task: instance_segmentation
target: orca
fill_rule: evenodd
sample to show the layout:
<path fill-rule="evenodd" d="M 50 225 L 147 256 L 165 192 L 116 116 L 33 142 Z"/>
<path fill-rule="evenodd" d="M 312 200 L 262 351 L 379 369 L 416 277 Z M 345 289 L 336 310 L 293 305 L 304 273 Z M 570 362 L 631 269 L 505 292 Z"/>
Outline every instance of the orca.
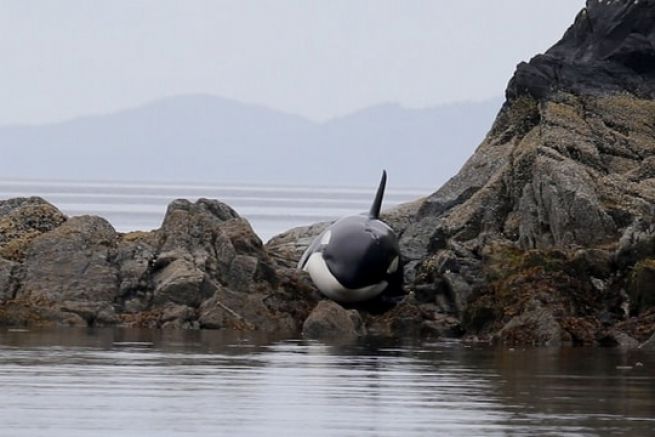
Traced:
<path fill-rule="evenodd" d="M 402 281 L 403 275 L 398 240 L 393 230 L 379 218 L 387 179 L 386 171 L 383 172 L 375 198 L 368 214 L 348 216 L 338 220 L 323 231 L 311 244 L 304 253 L 298 264 L 298 269 L 308 272 L 312 280 L 322 294 L 340 303 L 354 303 L 368 301 L 382 295 L 397 296 L 402 294 Z"/>

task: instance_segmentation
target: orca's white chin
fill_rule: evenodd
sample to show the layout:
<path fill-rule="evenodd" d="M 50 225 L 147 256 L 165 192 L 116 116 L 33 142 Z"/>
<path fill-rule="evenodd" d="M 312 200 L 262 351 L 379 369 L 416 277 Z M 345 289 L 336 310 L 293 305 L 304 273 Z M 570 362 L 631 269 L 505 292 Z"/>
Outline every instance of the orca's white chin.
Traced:
<path fill-rule="evenodd" d="M 315 252 L 308 259 L 303 269 L 304 271 L 308 272 L 314 283 L 324 295 L 338 302 L 348 303 L 361 302 L 372 298 L 380 294 L 389 285 L 386 281 L 360 288 L 352 289 L 344 287 L 334 276 L 329 269 L 321 253 Z"/>

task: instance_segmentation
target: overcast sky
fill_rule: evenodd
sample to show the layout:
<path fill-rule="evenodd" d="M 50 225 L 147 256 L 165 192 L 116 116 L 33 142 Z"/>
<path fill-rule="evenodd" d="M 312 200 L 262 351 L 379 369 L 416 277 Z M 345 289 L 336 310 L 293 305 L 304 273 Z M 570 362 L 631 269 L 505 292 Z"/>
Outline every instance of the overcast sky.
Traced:
<path fill-rule="evenodd" d="M 0 124 L 58 121 L 80 115 L 110 112 L 166 96 L 191 93 L 206 93 L 262 105 L 321 120 L 382 102 L 396 102 L 413 108 L 463 100 L 481 100 L 502 94 L 516 64 L 547 48 L 559 39 L 583 5 L 584 0 L 392 0 L 320 0 L 230 1 L 208 0 L 136 0 L 124 1 L 54 0 L 50 1 L 0 0 Z"/>

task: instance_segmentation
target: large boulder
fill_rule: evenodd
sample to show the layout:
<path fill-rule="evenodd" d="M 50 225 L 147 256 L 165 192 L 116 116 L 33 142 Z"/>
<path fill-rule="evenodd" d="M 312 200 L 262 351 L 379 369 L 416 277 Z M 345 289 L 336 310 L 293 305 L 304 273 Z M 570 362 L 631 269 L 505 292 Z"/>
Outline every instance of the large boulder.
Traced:
<path fill-rule="evenodd" d="M 316 339 L 346 339 L 364 335 L 367 333 L 361 316 L 358 311 L 353 309 L 347 310 L 335 302 L 326 300 L 321 300 L 304 322 L 302 331 L 302 335 L 307 338 Z"/>
<path fill-rule="evenodd" d="M 194 203 L 184 200 L 177 200 L 169 205 L 163 224 L 159 232 L 159 254 L 156 266 L 166 267 L 175 260 L 183 260 L 174 265 L 177 271 L 187 270 L 186 274 L 193 282 L 198 282 L 198 271 L 206 273 L 210 279 L 237 291 L 248 292 L 267 289 L 278 284 L 279 280 L 276 274 L 275 264 L 263 247 L 262 242 L 252 229 L 249 223 L 228 206 L 220 202 L 206 199 L 201 199 Z M 195 274 L 189 273 L 193 267 L 198 269 Z"/>
<path fill-rule="evenodd" d="M 113 261 L 118 236 L 112 226 L 102 218 L 90 216 L 73 217 L 54 230 L 36 237 L 27 250 L 22 267 L 22 279 L 16 295 L 17 299 L 34 302 L 41 306 L 50 306 L 63 312 L 76 314 L 90 324 L 101 323 L 113 323 L 117 321 L 113 305 L 119 291 L 119 272 Z"/>
<path fill-rule="evenodd" d="M 17 296 L 55 302 L 74 301 L 112 302 L 118 294 L 118 271 L 112 260 L 118 237 L 112 226 L 104 219 L 92 216 L 73 217 L 58 228 L 36 238 L 29 248 L 23 266 L 23 281 Z"/>
<path fill-rule="evenodd" d="M 34 238 L 43 233 L 51 231 L 66 221 L 66 217 L 55 207 L 40 197 L 31 197 L 29 198 L 17 198 L 0 201 L 0 257 L 16 261 L 20 261 L 24 258 L 26 249 Z"/>

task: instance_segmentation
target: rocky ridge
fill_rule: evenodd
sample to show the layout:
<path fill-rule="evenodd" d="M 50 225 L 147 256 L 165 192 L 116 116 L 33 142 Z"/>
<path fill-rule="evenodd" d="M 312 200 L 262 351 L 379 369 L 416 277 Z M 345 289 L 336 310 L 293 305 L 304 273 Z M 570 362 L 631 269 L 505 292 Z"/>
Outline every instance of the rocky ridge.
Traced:
<path fill-rule="evenodd" d="M 111 325 L 186 328 L 264 329 L 292 333 L 298 332 L 304 319 L 318 300 L 317 293 L 291 270 L 277 267 L 247 222 L 228 206 L 217 201 L 202 199 L 193 203 L 181 199 L 170 204 L 161 228 L 152 232 L 117 233 L 105 219 L 92 216 L 66 218 L 53 206 L 38 197 L 0 202 L 0 228 L 16 221 L 15 217 L 31 217 L 35 208 L 43 212 L 36 224 L 27 223 L 12 234 L 4 233 L 0 249 L 4 255 L 0 263 L 0 323 L 6 325 L 42 325 L 103 326 Z M 12 248 L 9 258 L 7 248 Z"/>

